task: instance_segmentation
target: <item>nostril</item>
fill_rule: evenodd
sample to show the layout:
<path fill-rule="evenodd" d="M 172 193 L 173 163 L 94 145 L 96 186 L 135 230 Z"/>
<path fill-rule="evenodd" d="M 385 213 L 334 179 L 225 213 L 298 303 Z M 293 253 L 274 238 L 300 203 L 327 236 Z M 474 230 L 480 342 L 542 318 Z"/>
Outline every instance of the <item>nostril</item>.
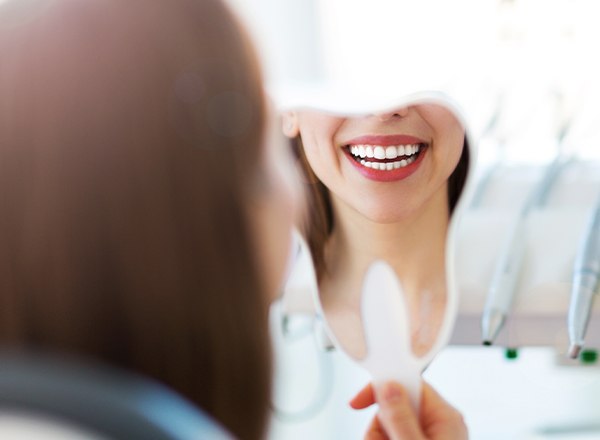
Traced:
<path fill-rule="evenodd" d="M 405 117 L 408 115 L 409 111 L 409 107 L 402 107 L 404 108 L 399 108 L 386 112 L 375 113 L 374 116 L 376 117 L 383 122 L 387 121 L 394 118 Z"/>

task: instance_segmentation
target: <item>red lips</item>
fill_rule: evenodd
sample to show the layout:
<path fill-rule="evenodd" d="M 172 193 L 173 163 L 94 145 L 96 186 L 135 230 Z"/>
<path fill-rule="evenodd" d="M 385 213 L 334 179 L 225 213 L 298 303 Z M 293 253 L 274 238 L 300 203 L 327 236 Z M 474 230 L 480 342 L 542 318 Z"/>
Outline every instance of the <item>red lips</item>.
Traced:
<path fill-rule="evenodd" d="M 395 168 L 391 170 L 384 170 L 368 167 L 360 163 L 360 160 L 350 153 L 350 148 L 344 148 L 344 153 L 352 165 L 365 177 L 371 180 L 383 182 L 388 182 L 401 180 L 406 178 L 413 174 L 419 167 L 428 150 L 428 146 L 418 139 L 413 137 L 405 136 L 386 136 L 384 140 L 379 136 L 365 136 L 352 141 L 354 145 L 369 145 L 388 146 L 393 145 L 420 144 L 421 148 L 413 162 L 400 168 Z M 364 160 L 369 162 L 386 163 L 398 161 L 400 159 L 385 159 L 365 158 Z M 381 138 L 377 142 L 373 142 L 373 138 Z M 367 138 L 372 141 L 366 143 Z M 354 141 L 359 140 L 359 142 Z"/>
<path fill-rule="evenodd" d="M 358 161 L 355 158 L 348 149 L 344 149 L 344 153 L 352 165 L 360 173 L 368 179 L 374 180 L 380 182 L 390 182 L 405 179 L 412 174 L 418 169 L 427 153 L 428 147 L 422 147 L 417 156 L 414 162 L 403 167 L 390 170 L 379 170 L 374 168 L 370 168 L 363 165 Z M 369 158 L 369 162 L 377 162 L 382 163 L 395 161 L 392 159 L 375 159 Z"/>

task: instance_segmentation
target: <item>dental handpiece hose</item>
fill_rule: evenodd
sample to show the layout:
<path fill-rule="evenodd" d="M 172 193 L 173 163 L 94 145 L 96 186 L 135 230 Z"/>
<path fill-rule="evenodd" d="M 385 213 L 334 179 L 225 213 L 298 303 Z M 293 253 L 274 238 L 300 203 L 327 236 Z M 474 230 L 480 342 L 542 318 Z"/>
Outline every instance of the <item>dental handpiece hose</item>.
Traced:
<path fill-rule="evenodd" d="M 562 169 L 572 161 L 559 155 L 547 168 L 540 181 L 535 187 L 523 206 L 509 233 L 505 245 L 502 250 L 493 274 L 482 316 L 482 340 L 484 345 L 491 345 L 494 341 L 502 328 L 512 306 L 519 276 L 526 249 L 526 228 L 528 215 L 536 208 L 542 207 L 545 203 L 549 193 L 556 182 Z"/>
<path fill-rule="evenodd" d="M 524 258 L 526 234 L 525 230 L 527 211 L 522 211 L 514 223 L 509 234 L 509 238 L 504 247 L 500 260 L 497 265 L 491 281 L 482 317 L 482 337 L 484 345 L 491 345 L 504 325 L 506 318 L 511 307 L 521 266 Z"/>
<path fill-rule="evenodd" d="M 600 286 L 600 198 L 599 198 L 587 229 L 584 234 L 574 265 L 573 280 L 567 322 L 570 343 L 569 354 L 570 358 L 577 358 L 584 345 L 584 340 L 593 306 L 594 298 Z"/>

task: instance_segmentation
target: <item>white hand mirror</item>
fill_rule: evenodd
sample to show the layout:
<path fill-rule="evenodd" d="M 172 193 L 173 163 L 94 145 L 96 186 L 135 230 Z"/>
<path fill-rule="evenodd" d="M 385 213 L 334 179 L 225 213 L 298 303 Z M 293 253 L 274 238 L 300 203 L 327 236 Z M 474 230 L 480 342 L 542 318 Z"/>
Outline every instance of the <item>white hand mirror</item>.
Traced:
<path fill-rule="evenodd" d="M 409 390 L 416 408 L 420 397 L 420 373 L 449 338 L 457 310 L 457 293 L 454 285 L 452 255 L 455 224 L 473 157 L 463 121 L 449 101 L 437 94 L 420 94 L 411 96 L 383 111 L 348 114 L 327 112 L 306 107 L 286 112 L 283 119 L 284 133 L 291 138 L 306 180 L 309 213 L 306 222 L 301 228 L 314 263 L 316 282 L 316 300 L 318 313 L 324 318 L 328 334 L 334 345 L 368 370 L 375 381 L 397 380 Z"/>

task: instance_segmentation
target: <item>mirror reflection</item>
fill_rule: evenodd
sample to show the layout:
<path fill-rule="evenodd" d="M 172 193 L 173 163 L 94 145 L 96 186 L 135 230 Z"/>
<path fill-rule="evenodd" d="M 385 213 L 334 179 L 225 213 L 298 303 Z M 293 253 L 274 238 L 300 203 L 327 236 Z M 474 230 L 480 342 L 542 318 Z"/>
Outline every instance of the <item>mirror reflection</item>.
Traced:
<path fill-rule="evenodd" d="M 412 349 L 415 355 L 422 356 L 433 347 L 446 316 L 448 289 L 446 275 L 446 251 L 450 220 L 464 185 L 469 164 L 469 154 L 464 125 L 456 113 L 448 106 L 435 102 L 414 102 L 379 112 L 356 116 L 346 116 L 313 109 L 301 109 L 283 114 L 283 131 L 292 141 L 294 150 L 302 169 L 309 199 L 309 214 L 302 228 L 314 260 L 321 306 L 332 334 L 347 354 L 359 360 L 367 354 L 362 326 L 360 304 L 364 276 L 369 266 L 376 260 L 384 260 L 392 267 L 400 282 L 410 318 Z"/>

